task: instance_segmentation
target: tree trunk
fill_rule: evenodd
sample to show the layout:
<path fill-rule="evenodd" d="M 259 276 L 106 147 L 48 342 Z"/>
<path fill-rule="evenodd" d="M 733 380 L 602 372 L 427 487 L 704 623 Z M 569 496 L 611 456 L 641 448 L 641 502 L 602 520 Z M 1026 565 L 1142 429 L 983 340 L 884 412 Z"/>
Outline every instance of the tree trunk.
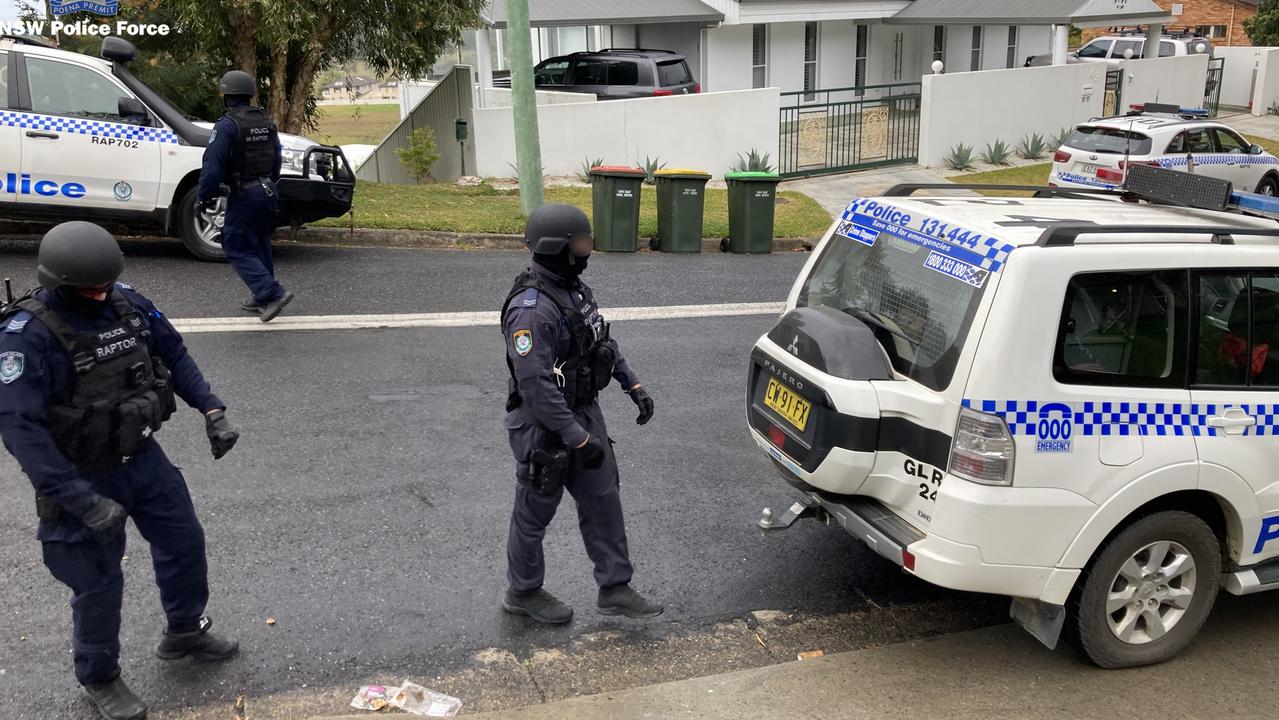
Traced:
<path fill-rule="evenodd" d="M 305 129 L 307 100 L 314 91 L 314 79 L 325 48 L 332 34 L 330 26 L 326 24 L 320 28 L 312 40 L 308 43 L 299 63 L 288 94 L 288 116 L 281 129 L 285 132 L 298 135 Z"/>
<path fill-rule="evenodd" d="M 271 50 L 271 67 L 269 104 L 267 108 L 268 115 L 274 120 L 278 127 L 284 124 L 288 114 L 287 78 L 289 61 L 289 54 L 287 44 L 278 44 Z"/>
<path fill-rule="evenodd" d="M 231 52 L 234 69 L 243 70 L 257 79 L 257 40 L 259 25 L 257 19 L 244 12 L 230 11 L 227 16 L 231 29 Z"/>

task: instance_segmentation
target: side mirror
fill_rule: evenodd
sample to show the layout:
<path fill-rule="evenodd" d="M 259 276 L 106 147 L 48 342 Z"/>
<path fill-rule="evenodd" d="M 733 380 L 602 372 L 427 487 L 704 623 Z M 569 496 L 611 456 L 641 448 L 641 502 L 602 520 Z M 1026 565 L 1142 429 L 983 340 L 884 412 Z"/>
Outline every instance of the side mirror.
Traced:
<path fill-rule="evenodd" d="M 130 96 L 119 97 L 117 114 L 124 118 L 137 118 L 149 122 L 150 114 L 146 107 L 142 102 L 135 98 Z"/>
<path fill-rule="evenodd" d="M 1248 152 L 1252 155 L 1260 155 L 1265 152 L 1264 148 L 1256 144 L 1252 144 Z"/>

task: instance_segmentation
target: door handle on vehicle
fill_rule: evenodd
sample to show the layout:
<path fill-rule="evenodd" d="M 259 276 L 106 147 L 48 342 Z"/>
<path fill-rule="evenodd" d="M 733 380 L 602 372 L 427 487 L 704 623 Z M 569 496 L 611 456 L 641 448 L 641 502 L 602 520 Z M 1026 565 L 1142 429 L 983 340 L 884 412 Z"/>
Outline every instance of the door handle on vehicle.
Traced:
<path fill-rule="evenodd" d="M 1237 408 L 1232 408 L 1225 411 L 1223 415 L 1209 417 L 1207 421 L 1208 427 L 1220 428 L 1227 434 L 1242 434 L 1249 427 L 1257 426 L 1257 418 L 1247 414 Z"/>
<path fill-rule="evenodd" d="M 35 131 L 27 131 L 26 136 L 30 138 L 59 139 L 60 135 L 55 133 L 50 133 Z"/>

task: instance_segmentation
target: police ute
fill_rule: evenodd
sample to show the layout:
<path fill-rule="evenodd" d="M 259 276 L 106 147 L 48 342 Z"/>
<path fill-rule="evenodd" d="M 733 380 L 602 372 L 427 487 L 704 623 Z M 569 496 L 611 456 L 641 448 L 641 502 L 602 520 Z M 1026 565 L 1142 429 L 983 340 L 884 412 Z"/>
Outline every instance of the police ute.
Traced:
<path fill-rule="evenodd" d="M 750 433 L 800 499 L 783 512 L 765 510 L 759 526 L 776 531 L 808 516 L 836 523 L 905 572 L 946 588 L 1010 596 L 1014 619 L 1052 649 L 1064 630 L 1094 663 L 1110 669 L 1165 661 L 1187 646 L 1202 626 L 1221 588 L 1238 596 L 1279 588 L 1279 244 L 1279 200 L 1234 191 L 1229 182 L 1160 168 L 1133 165 L 1121 190 L 1001 187 L 992 190 L 1033 190 L 1026 197 L 937 196 L 928 190 L 984 189 L 992 186 L 901 185 L 879 198 L 855 198 L 827 234 L 795 283 L 779 321 L 752 349 L 746 400 Z"/>
<path fill-rule="evenodd" d="M 0 217 L 67 220 L 80 219 L 162 227 L 168 234 L 178 236 L 191 253 L 204 261 L 224 258 L 220 238 L 225 202 L 204 213 L 197 207 L 196 184 L 213 124 L 192 119 L 130 73 L 126 65 L 137 55 L 133 45 L 120 37 L 103 38 L 100 59 L 51 47 L 32 36 L 0 36 L 0 147 L 7 148 L 0 158 Z M 281 133 L 283 168 L 279 184 L 281 225 L 296 225 L 346 213 L 352 205 L 355 176 L 339 148 L 323 146 L 305 138 Z"/>
<path fill-rule="evenodd" d="M 1260 146 L 1252 143 L 1228 126 L 1209 118 L 1206 110 L 1165 104 L 1147 103 L 1133 106 L 1128 115 L 1094 120 L 1077 126 L 1062 146 L 1055 151 L 1049 181 L 1053 186 L 1113 189 L 1124 184 L 1126 168 L 1135 165 L 1147 165 L 1209 176 L 1230 182 L 1239 190 L 1267 195 L 1279 195 L 1279 159 Z"/>

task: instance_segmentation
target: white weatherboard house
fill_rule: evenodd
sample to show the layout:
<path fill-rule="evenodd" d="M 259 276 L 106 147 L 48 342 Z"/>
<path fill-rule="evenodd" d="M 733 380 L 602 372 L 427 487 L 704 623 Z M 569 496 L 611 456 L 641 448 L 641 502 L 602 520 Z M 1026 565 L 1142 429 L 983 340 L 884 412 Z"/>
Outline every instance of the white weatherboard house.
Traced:
<path fill-rule="evenodd" d="M 686 55 L 705 93 L 771 87 L 790 92 L 919 81 L 939 59 L 948 73 L 1021 67 L 1029 55 L 1054 52 L 1058 64 L 1064 64 L 1069 25 L 1093 27 L 1148 25 L 1154 34 L 1172 17 L 1149 0 L 642 0 L 529 0 L 535 61 L 576 51 L 629 47 L 671 50 Z M 492 0 L 485 16 L 491 28 L 477 32 L 480 83 L 495 69 L 506 69 L 506 12 L 504 0 Z"/>

